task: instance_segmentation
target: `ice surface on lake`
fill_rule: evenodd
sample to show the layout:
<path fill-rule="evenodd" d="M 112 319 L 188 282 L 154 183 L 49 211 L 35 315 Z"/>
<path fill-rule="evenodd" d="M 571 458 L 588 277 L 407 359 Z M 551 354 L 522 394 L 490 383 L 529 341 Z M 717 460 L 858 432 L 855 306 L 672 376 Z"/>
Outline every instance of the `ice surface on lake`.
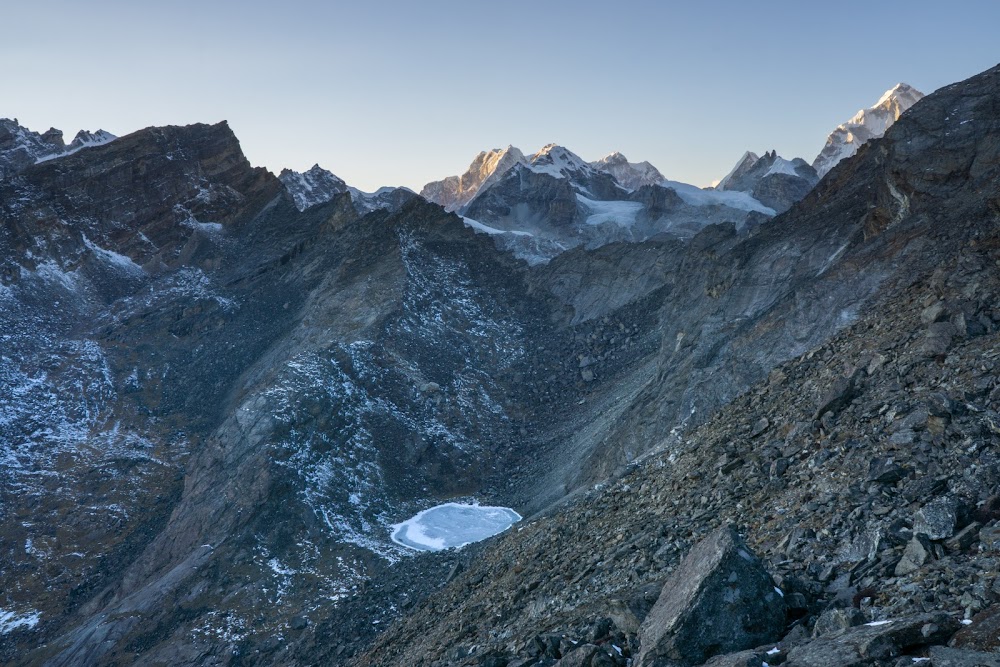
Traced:
<path fill-rule="evenodd" d="M 445 503 L 428 509 L 401 523 L 392 526 L 392 540 L 399 544 L 416 550 L 427 551 L 437 551 L 449 548 L 459 547 L 482 540 L 504 531 L 523 517 L 510 508 L 449 503 Z"/>

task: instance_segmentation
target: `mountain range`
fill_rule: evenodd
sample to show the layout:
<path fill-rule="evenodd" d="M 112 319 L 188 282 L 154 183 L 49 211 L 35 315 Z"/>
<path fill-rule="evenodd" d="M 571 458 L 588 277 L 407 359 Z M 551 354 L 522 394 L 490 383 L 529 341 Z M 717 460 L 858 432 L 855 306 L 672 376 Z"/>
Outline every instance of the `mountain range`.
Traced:
<path fill-rule="evenodd" d="M 15 665 L 618 665 L 887 665 L 931 657 L 933 664 L 993 664 L 1000 597 L 994 582 L 1000 530 L 999 272 L 1000 66 L 925 97 L 901 85 L 834 133 L 816 162 L 747 152 L 713 190 L 667 180 L 654 166 L 616 154 L 591 162 L 554 143 L 529 156 L 512 147 L 479 154 L 465 174 L 427 185 L 419 195 L 397 187 L 364 194 L 317 165 L 304 173 L 253 168 L 228 124 L 151 127 L 120 138 L 83 132 L 68 147 L 55 130 L 39 135 L 8 119 L 0 123 L 0 662 Z M 456 550 L 418 553 L 390 539 L 394 524 L 447 500 L 515 508 L 524 519 L 500 536 Z"/>

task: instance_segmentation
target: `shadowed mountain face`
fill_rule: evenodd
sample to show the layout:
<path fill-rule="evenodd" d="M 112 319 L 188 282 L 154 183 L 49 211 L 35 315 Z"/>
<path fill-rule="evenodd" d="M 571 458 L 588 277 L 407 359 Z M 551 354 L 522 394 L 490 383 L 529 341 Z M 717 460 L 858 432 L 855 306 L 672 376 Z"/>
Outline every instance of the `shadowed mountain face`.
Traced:
<path fill-rule="evenodd" d="M 273 175 L 249 165 L 227 125 L 154 128 L 28 167 L 0 181 L 0 583 L 0 611 L 24 622 L 0 636 L 0 659 L 17 664 L 303 664 L 348 662 L 401 613 L 414 616 L 361 659 L 410 664 L 428 654 L 459 664 L 473 645 L 511 653 L 494 624 L 513 642 L 584 619 L 573 610 L 638 583 L 612 577 L 586 601 L 577 589 L 541 584 L 526 590 L 497 573 L 526 554 L 560 572 L 584 555 L 564 539 L 546 562 L 543 544 L 566 519 L 552 504 L 568 498 L 598 516 L 603 497 L 584 492 L 648 459 L 649 488 L 664 488 L 655 472 L 678 454 L 698 456 L 685 432 L 704 423 L 781 365 L 794 377 L 795 360 L 829 341 L 885 324 L 879 309 L 906 310 L 892 296 L 964 257 L 962 248 L 988 246 L 996 214 L 998 71 L 994 70 L 929 96 L 787 212 L 762 225 L 700 224 L 681 234 L 573 244 L 545 264 L 530 266 L 438 206 L 400 190 L 383 193 L 390 206 L 361 206 L 355 193 L 321 173 Z M 554 146 L 532 170 L 519 161 L 470 203 L 467 216 L 499 225 L 515 218 L 556 233 L 580 226 L 621 226 L 606 216 L 635 215 L 636 225 L 710 206 L 683 190 L 647 184 L 625 193 L 609 174 L 575 161 Z M 443 500 L 473 498 L 545 515 L 520 537 L 516 531 L 487 546 L 498 554 L 482 561 L 487 598 L 465 576 L 423 605 L 458 557 L 452 553 L 416 555 L 391 541 L 388 526 Z M 952 308 L 953 338 L 996 334 L 986 286 Z M 685 478 L 683 515 L 701 513 L 716 488 L 701 474 Z M 305 196 L 316 183 L 336 186 L 316 201 Z M 630 522 L 635 545 L 651 528 Z M 654 502 L 636 485 L 636 508 Z M 640 577 L 658 581 L 658 571 L 646 563 Z M 887 334 L 878 345 L 901 345 Z"/>

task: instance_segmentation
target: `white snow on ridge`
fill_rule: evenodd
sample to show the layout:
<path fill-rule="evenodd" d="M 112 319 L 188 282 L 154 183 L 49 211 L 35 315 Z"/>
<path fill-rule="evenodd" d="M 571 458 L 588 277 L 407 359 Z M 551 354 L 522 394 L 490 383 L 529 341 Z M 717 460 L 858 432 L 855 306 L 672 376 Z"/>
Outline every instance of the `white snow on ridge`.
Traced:
<path fill-rule="evenodd" d="M 478 221 L 463 216 L 462 219 L 465 225 L 477 231 L 492 235 L 512 234 L 518 236 L 525 236 L 530 237 L 535 235 L 529 232 L 517 230 L 503 230 L 488 226 Z"/>
<path fill-rule="evenodd" d="M 41 157 L 36 160 L 36 164 L 71 155 L 83 149 L 103 145 L 111 142 L 119 137 L 104 130 L 100 130 L 92 133 L 85 130 L 80 130 L 77 134 L 73 141 L 63 150 L 52 153 Z"/>
<path fill-rule="evenodd" d="M 101 247 L 92 242 L 86 235 L 83 235 L 83 240 L 86 246 L 100 259 L 129 273 L 144 273 L 143 269 L 130 258 L 110 250 Z"/>
<path fill-rule="evenodd" d="M 529 168 L 537 173 L 545 173 L 557 178 L 566 178 L 571 172 L 592 171 L 592 167 L 576 154 L 561 146 L 554 144 L 548 144 L 530 158 Z"/>
<path fill-rule="evenodd" d="M 590 225 L 597 225 L 609 222 L 615 223 L 624 227 L 629 227 L 635 224 L 637 216 L 643 208 L 642 203 L 629 201 L 605 201 L 593 200 L 577 194 L 577 200 L 587 208 L 591 214 L 585 222 Z"/>
<path fill-rule="evenodd" d="M 481 541 L 506 530 L 523 517 L 510 508 L 452 503 L 446 503 L 422 511 L 413 517 L 391 527 L 391 540 L 397 544 L 419 551 L 438 551 L 449 548 L 459 548 L 468 544 Z"/>
<path fill-rule="evenodd" d="M 800 175 L 795 171 L 795 166 L 793 162 L 780 157 L 776 157 L 774 162 L 765 175 L 765 177 L 777 174 L 784 174 L 798 177 Z"/>
<path fill-rule="evenodd" d="M 764 205 L 759 201 L 747 193 L 736 191 L 704 190 L 693 185 L 667 180 L 662 183 L 663 187 L 672 188 L 685 203 L 694 206 L 702 206 L 719 205 L 747 211 L 756 211 L 771 216 L 775 216 L 777 211 Z"/>

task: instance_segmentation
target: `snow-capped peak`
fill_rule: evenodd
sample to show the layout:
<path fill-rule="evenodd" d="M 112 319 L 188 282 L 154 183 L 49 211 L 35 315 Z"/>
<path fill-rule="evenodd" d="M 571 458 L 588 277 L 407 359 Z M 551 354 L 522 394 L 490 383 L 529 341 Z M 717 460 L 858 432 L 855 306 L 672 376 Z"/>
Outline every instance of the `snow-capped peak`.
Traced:
<path fill-rule="evenodd" d="M 421 191 L 421 196 L 444 207 L 447 211 L 457 211 L 470 202 L 479 192 L 502 176 L 516 164 L 526 163 L 524 154 L 516 147 L 509 145 L 504 149 L 497 148 L 479 153 L 473 160 L 466 172 L 460 176 L 451 176 L 439 181 L 428 183 Z"/>
<path fill-rule="evenodd" d="M 92 133 L 84 130 L 80 131 L 69 145 L 64 144 L 62 131 L 52 128 L 40 134 L 20 125 L 17 119 L 0 118 L 0 179 L 17 172 L 35 163 L 43 162 L 75 153 L 81 149 L 108 143 L 118 137 L 103 130 Z"/>
<path fill-rule="evenodd" d="M 350 186 L 331 172 L 316 164 L 305 172 L 296 172 L 287 168 L 281 171 L 279 178 L 292 198 L 296 208 L 300 211 L 325 203 L 344 193 L 349 193 L 354 209 L 362 215 L 381 209 L 396 210 L 417 195 L 406 187 L 383 187 L 370 194 Z"/>
<path fill-rule="evenodd" d="M 100 128 L 95 132 L 91 132 L 87 130 L 80 130 L 76 135 L 73 141 L 63 149 L 41 157 L 36 161 L 39 163 L 74 154 L 83 149 L 103 145 L 111 142 L 118 138 L 117 136 Z"/>
<path fill-rule="evenodd" d="M 335 196 L 348 190 L 346 183 L 331 172 L 316 164 L 305 172 L 300 173 L 284 168 L 278 176 L 291 196 L 298 210 L 303 211 L 313 206 L 329 201 Z"/>
<path fill-rule="evenodd" d="M 661 183 L 666 179 L 657 168 L 647 161 L 636 163 L 630 163 L 622 153 L 616 151 L 596 161 L 589 163 L 593 168 L 611 174 L 620 185 L 628 190 L 633 191 L 645 185 L 656 185 Z"/>
<path fill-rule="evenodd" d="M 80 130 L 67 148 L 66 154 L 73 153 L 83 148 L 101 145 L 108 143 L 118 138 L 117 136 L 100 128 L 97 132 L 92 132 L 85 130 Z"/>
<path fill-rule="evenodd" d="M 922 93 L 906 83 L 899 83 L 892 88 L 886 91 L 880 98 L 875 106 L 877 107 L 894 100 L 898 100 L 908 108 L 917 101 L 923 97 Z"/>
<path fill-rule="evenodd" d="M 540 173 L 547 173 L 557 178 L 567 178 L 573 173 L 592 170 L 590 165 L 577 155 L 564 147 L 553 143 L 546 145 L 531 157 L 529 161 L 530 168 L 534 171 Z"/>
<path fill-rule="evenodd" d="M 925 95 L 906 83 L 900 83 L 885 92 L 874 106 L 860 110 L 847 122 L 837 127 L 829 136 L 823 149 L 814 161 L 813 166 L 821 177 L 827 173 L 840 161 L 855 154 L 861 145 L 873 139 L 883 136 L 888 129 L 903 113 Z"/>

